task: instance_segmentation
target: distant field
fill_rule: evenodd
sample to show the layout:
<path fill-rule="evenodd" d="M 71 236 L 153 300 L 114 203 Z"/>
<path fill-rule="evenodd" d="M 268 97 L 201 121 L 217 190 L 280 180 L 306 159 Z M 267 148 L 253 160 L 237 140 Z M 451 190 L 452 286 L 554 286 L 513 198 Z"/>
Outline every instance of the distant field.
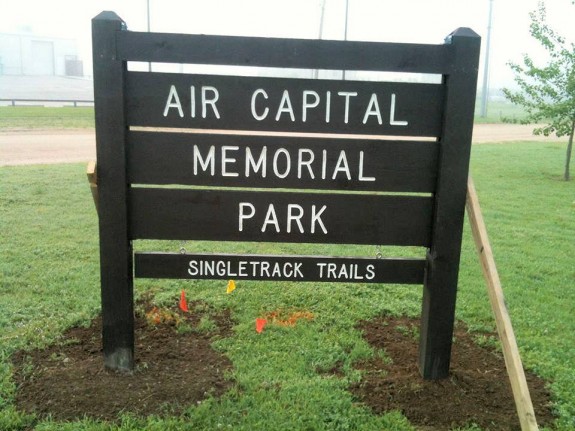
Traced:
<path fill-rule="evenodd" d="M 0 130 L 7 129 L 57 129 L 80 128 L 94 128 L 94 107 L 52 107 L 30 106 L 5 106 L 0 108 Z M 492 102 L 489 103 L 487 117 L 484 118 L 480 116 L 480 100 L 476 104 L 476 112 L 475 121 L 478 123 L 500 123 L 507 119 L 514 121 L 518 121 L 525 116 L 524 111 L 519 107 L 504 101 Z"/>
<path fill-rule="evenodd" d="M 5 129 L 58 129 L 81 128 L 94 128 L 94 107 L 53 107 L 31 106 L 5 106 L 0 108 L 0 130 Z"/>
<path fill-rule="evenodd" d="M 526 114 L 522 107 L 513 104 L 507 101 L 489 101 L 487 108 L 487 117 L 481 117 L 481 100 L 477 98 L 475 113 L 475 123 L 490 123 L 517 122 L 526 117 Z"/>

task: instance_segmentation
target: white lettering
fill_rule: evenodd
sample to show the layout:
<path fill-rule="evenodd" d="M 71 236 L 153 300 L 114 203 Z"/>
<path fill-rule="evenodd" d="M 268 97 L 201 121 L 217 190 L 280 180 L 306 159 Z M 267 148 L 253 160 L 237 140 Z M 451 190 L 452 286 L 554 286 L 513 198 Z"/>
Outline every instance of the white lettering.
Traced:
<path fill-rule="evenodd" d="M 289 278 L 291 278 L 293 275 L 293 264 L 289 262 L 285 262 L 283 266 L 283 273 L 284 277 Z"/>
<path fill-rule="evenodd" d="M 320 226 L 324 234 L 327 234 L 327 230 L 323 222 L 320 217 L 325 210 L 327 205 L 323 205 L 319 212 L 316 213 L 316 206 L 312 204 L 311 228 L 311 234 L 315 233 L 315 226 L 317 222 Z"/>
<path fill-rule="evenodd" d="M 304 229 L 300 219 L 303 217 L 304 212 L 303 208 L 299 205 L 295 204 L 288 204 L 287 217 L 287 233 L 291 233 L 291 227 L 292 221 L 295 221 L 299 227 L 300 233 L 304 233 Z M 298 210 L 298 214 L 296 215 L 293 214 L 293 210 Z"/>
<path fill-rule="evenodd" d="M 315 158 L 314 153 L 312 150 L 304 148 L 299 149 L 298 164 L 298 179 L 302 179 L 302 170 L 303 166 L 306 166 L 309 172 L 311 180 L 315 178 L 312 169 L 311 165 Z M 309 158 L 306 160 L 304 160 L 304 153 L 308 154 Z"/>
<path fill-rule="evenodd" d="M 227 165 L 230 163 L 235 163 L 237 159 L 226 156 L 228 151 L 235 151 L 239 150 L 239 146 L 221 146 L 221 161 L 222 177 L 237 177 L 240 175 L 236 172 L 227 172 Z"/>
<path fill-rule="evenodd" d="M 307 109 L 314 108 L 318 106 L 320 101 L 320 98 L 317 92 L 308 90 L 304 90 L 303 92 L 302 113 L 302 122 L 306 122 L 307 116 Z M 314 102 L 310 103 L 308 101 L 308 96 L 312 96 L 315 98 Z"/>
<path fill-rule="evenodd" d="M 238 275 L 242 277 L 247 277 L 248 275 L 246 271 L 246 267 L 248 263 L 247 261 L 239 261 L 238 266 Z"/>
<path fill-rule="evenodd" d="M 252 115 L 256 120 L 260 121 L 264 120 L 267 116 L 269 112 L 269 108 L 265 107 L 263 114 L 259 115 L 256 111 L 256 98 L 260 93 L 266 100 L 268 99 L 268 95 L 265 90 L 261 89 L 257 89 L 253 94 L 251 100 L 251 111 Z"/>
<path fill-rule="evenodd" d="M 322 150 L 322 172 L 321 179 L 324 180 L 326 179 L 327 159 L 327 152 L 326 150 Z"/>
<path fill-rule="evenodd" d="M 348 164 L 346 154 L 344 150 L 340 150 L 340 154 L 333 173 L 332 177 L 335 181 L 338 172 L 345 172 L 348 179 L 349 180 L 351 180 L 351 175 Z"/>
<path fill-rule="evenodd" d="M 364 169 L 364 151 L 360 151 L 359 166 L 359 175 L 358 177 L 359 181 L 375 181 L 375 177 L 365 177 L 363 173 Z"/>
<path fill-rule="evenodd" d="M 365 277 L 366 279 L 371 280 L 375 278 L 375 268 L 373 264 L 369 264 L 366 268 L 367 273 Z"/>
<path fill-rule="evenodd" d="M 175 85 L 171 85 L 169 93 L 163 114 L 166 118 L 169 112 L 169 109 L 173 108 L 177 109 L 180 117 L 184 117 L 184 115 L 178 94 Z"/>
<path fill-rule="evenodd" d="M 207 114 L 207 105 L 210 105 L 217 119 L 220 119 L 220 115 L 216 106 L 216 102 L 217 102 L 219 98 L 219 94 L 218 90 L 214 87 L 208 86 L 202 86 L 202 118 L 206 118 Z M 213 98 L 209 99 L 207 97 L 207 92 L 209 91 L 213 93 Z"/>
<path fill-rule="evenodd" d="M 326 93 L 326 107 L 325 118 L 325 122 L 328 123 L 330 122 L 330 118 L 331 102 L 331 93 L 332 92 L 328 91 Z"/>
<path fill-rule="evenodd" d="M 210 167 L 210 173 L 213 177 L 215 173 L 215 146 L 211 146 L 206 159 L 202 159 L 202 157 L 198 146 L 194 144 L 194 158 L 193 156 L 194 164 L 194 175 L 198 175 L 198 162 L 203 171 L 207 171 L 208 167 Z"/>
<path fill-rule="evenodd" d="M 281 114 L 285 112 L 289 113 L 292 122 L 295 122 L 295 116 L 294 114 L 292 105 L 290 100 L 288 91 L 284 90 L 277 113 L 275 119 L 275 121 L 279 121 Z"/>
<path fill-rule="evenodd" d="M 269 270 L 270 264 L 270 263 L 266 261 L 262 261 L 264 262 L 261 262 L 260 273 L 260 277 L 263 277 L 265 271 L 265 276 L 269 278 L 270 276 Z"/>
<path fill-rule="evenodd" d="M 408 126 L 408 121 L 402 120 L 395 120 L 395 113 L 396 99 L 396 95 L 392 92 L 391 98 L 390 119 L 390 125 L 404 126 Z"/>
<path fill-rule="evenodd" d="M 296 273 L 295 276 L 302 278 L 303 278 L 303 274 L 301 271 L 301 267 L 303 263 L 299 262 L 297 262 L 296 264 L 295 262 L 294 273 Z"/>
<path fill-rule="evenodd" d="M 269 204 L 268 210 L 265 217 L 264 223 L 261 229 L 262 232 L 265 232 L 268 224 L 272 224 L 276 227 L 276 232 L 279 233 L 280 229 L 277 217 L 274 206 L 273 204 Z"/>
<path fill-rule="evenodd" d="M 335 263 L 328 263 L 327 266 L 327 276 L 328 278 L 337 279 L 336 272 L 335 273 L 337 266 Z"/>
<path fill-rule="evenodd" d="M 239 205 L 239 232 L 243 231 L 243 221 L 246 219 L 252 218 L 255 214 L 255 208 L 253 204 L 246 202 L 241 202 Z M 245 214 L 245 212 L 244 212 L 246 208 L 250 208 L 251 212 L 249 214 Z"/>
<path fill-rule="evenodd" d="M 323 278 L 323 271 L 324 267 L 328 264 L 322 262 L 318 262 L 317 265 L 319 268 L 319 277 L 322 278 Z"/>
<path fill-rule="evenodd" d="M 196 276 L 198 273 L 198 269 L 197 264 L 199 263 L 195 260 L 191 260 L 189 263 L 189 267 L 188 272 L 191 276 Z"/>
<path fill-rule="evenodd" d="M 276 262 L 274 265 L 272 273 L 272 277 L 281 277 L 281 273 L 279 264 Z"/>
<path fill-rule="evenodd" d="M 339 275 L 338 273 L 338 278 L 342 278 L 349 279 L 349 278 L 346 265 L 344 264 L 342 264 L 340 268 Z"/>
<path fill-rule="evenodd" d="M 190 89 L 190 109 L 191 117 L 194 118 L 195 118 L 196 107 L 195 104 L 195 86 L 191 86 Z"/>
<path fill-rule="evenodd" d="M 250 165 L 252 168 L 255 175 L 261 168 L 262 172 L 261 174 L 262 178 L 266 178 L 266 166 L 267 150 L 267 146 L 264 146 L 261 152 L 256 164 L 255 160 L 252 155 L 251 149 L 248 147 L 246 147 L 246 157 L 245 174 L 246 178 L 250 176 Z"/>
<path fill-rule="evenodd" d="M 349 116 L 349 109 L 350 97 L 353 96 L 357 96 L 358 92 L 338 92 L 338 96 L 343 96 L 345 99 L 344 124 L 348 124 Z"/>
<path fill-rule="evenodd" d="M 289 154 L 287 150 L 283 148 L 279 148 L 275 153 L 273 159 L 273 168 L 275 175 L 279 178 L 286 178 L 288 175 L 290 171 L 291 167 L 291 159 Z M 286 167 L 284 172 L 280 174 L 279 170 L 278 169 L 278 159 L 280 154 L 284 154 L 286 159 Z"/>
<path fill-rule="evenodd" d="M 378 123 L 380 126 L 382 123 L 382 119 L 378 102 L 377 95 L 373 93 L 370 100 L 368 107 L 363 118 L 363 124 L 366 124 L 369 116 L 374 115 L 376 115 Z"/>
<path fill-rule="evenodd" d="M 223 261 L 217 261 L 216 264 L 216 271 L 218 276 L 222 277 L 226 275 L 226 269 L 225 262 Z"/>

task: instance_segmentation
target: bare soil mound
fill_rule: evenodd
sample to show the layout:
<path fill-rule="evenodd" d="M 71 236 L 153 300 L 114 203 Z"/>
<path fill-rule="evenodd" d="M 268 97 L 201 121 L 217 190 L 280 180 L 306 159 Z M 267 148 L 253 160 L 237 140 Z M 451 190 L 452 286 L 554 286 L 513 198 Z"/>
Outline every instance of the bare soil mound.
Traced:
<path fill-rule="evenodd" d="M 520 430 L 511 388 L 502 355 L 492 349 L 478 346 L 463 324 L 458 324 L 455 330 L 450 375 L 447 379 L 435 382 L 422 380 L 417 367 L 419 322 L 411 318 L 382 316 L 372 320 L 362 322 L 359 326 L 370 345 L 377 349 L 383 349 L 393 362 L 387 364 L 380 356 L 356 365 L 364 373 L 361 382 L 352 386 L 351 391 L 377 414 L 392 410 L 399 410 L 414 424 L 428 429 L 447 430 L 453 427 L 475 424 L 487 430 Z M 526 373 L 537 420 L 540 426 L 551 424 L 553 420 L 550 396 L 545 381 L 530 373 Z"/>
<path fill-rule="evenodd" d="M 132 375 L 111 372 L 104 369 L 101 345 L 101 318 L 96 318 L 88 328 L 72 328 L 64 334 L 62 343 L 45 349 L 26 352 L 18 352 L 12 357 L 15 368 L 14 377 L 17 387 L 16 405 L 18 409 L 36 413 L 41 416 L 50 415 L 57 420 L 71 420 L 85 416 L 102 419 L 115 420 L 120 412 L 131 412 L 138 415 L 163 414 L 176 414 L 186 407 L 200 402 L 210 396 L 221 396 L 232 383 L 225 378 L 225 373 L 233 367 L 230 361 L 211 347 L 212 339 L 230 335 L 232 324 L 229 311 L 216 312 L 202 303 L 189 304 L 190 313 L 184 313 L 176 308 L 172 310 L 155 309 L 150 306 L 139 306 L 144 312 L 137 313 L 135 334 L 136 368 Z M 211 322 L 208 326 L 200 322 Z"/>
<path fill-rule="evenodd" d="M 101 348 L 101 320 L 97 317 L 88 328 L 73 328 L 66 332 L 59 344 L 42 350 L 16 352 L 12 359 L 15 367 L 14 378 L 17 385 L 16 405 L 18 409 L 59 420 L 71 420 L 85 416 L 114 421 L 122 411 L 142 416 L 153 414 L 164 415 L 178 415 L 186 408 L 211 396 L 220 397 L 233 383 L 224 377 L 233 366 L 228 359 L 211 347 L 213 339 L 231 335 L 232 321 L 228 310 L 217 312 L 203 303 L 189 304 L 190 313 L 183 313 L 178 308 L 158 310 L 146 304 L 137 306 L 136 333 L 137 368 L 131 376 L 104 370 Z M 399 409 L 414 425 L 426 430 L 445 430 L 474 423 L 487 430 L 520 430 L 512 394 L 502 357 L 491 349 L 478 346 L 462 324 L 456 327 L 450 378 L 436 382 L 422 381 L 416 365 L 418 322 L 413 318 L 379 317 L 359 324 L 367 341 L 376 349 L 384 349 L 392 362 L 384 360 L 380 355 L 355 366 L 364 372 L 362 381 L 352 386 L 350 391 L 377 414 Z M 553 420 L 550 397 L 544 381 L 528 373 L 528 379 L 539 425 L 551 424 Z M 343 371 L 336 367 L 328 372 L 341 376 Z"/>

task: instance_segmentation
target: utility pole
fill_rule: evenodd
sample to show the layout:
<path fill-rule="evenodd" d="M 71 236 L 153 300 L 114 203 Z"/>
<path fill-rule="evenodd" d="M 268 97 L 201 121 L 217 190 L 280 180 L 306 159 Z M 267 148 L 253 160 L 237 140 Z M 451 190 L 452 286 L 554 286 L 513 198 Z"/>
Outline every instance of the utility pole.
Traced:
<path fill-rule="evenodd" d="M 344 40 L 347 41 L 348 35 L 348 22 L 349 4 L 349 0 L 346 0 L 345 19 L 345 25 L 344 36 Z M 345 80 L 346 78 L 346 72 L 344 69 L 342 72 L 342 79 Z"/>
<path fill-rule="evenodd" d="M 146 0 L 147 4 L 147 32 L 150 32 L 150 0 Z M 151 62 L 148 62 L 148 72 L 151 72 Z"/>
<path fill-rule="evenodd" d="M 325 12 L 325 8 L 326 0 L 320 0 L 322 1 L 321 12 L 319 30 L 319 37 L 318 37 L 321 41 L 323 34 L 323 29 Z M 319 73 L 319 69 L 315 69 L 315 79 L 318 79 Z"/>
<path fill-rule="evenodd" d="M 494 0 L 489 0 L 489 13 L 487 30 L 487 34 L 485 56 L 484 66 L 483 83 L 482 96 L 481 113 L 481 117 L 485 118 L 487 115 L 487 110 L 489 87 L 489 60 L 490 56 L 491 34 L 492 28 L 493 8 L 493 4 Z"/>

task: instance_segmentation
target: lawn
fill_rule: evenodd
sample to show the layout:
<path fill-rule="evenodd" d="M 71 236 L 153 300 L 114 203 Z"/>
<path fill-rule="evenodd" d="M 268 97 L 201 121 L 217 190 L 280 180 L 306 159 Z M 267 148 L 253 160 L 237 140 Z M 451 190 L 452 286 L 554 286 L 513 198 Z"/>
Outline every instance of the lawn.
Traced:
<path fill-rule="evenodd" d="M 527 116 L 522 107 L 513 104 L 505 100 L 489 100 L 487 107 L 487 115 L 484 117 L 481 116 L 481 100 L 479 97 L 476 101 L 475 114 L 475 123 L 486 123 L 490 124 L 499 123 L 518 123 Z"/>
<path fill-rule="evenodd" d="M 88 106 L 70 107 L 72 106 L 56 107 L 30 106 L 0 106 L 0 130 L 7 129 L 58 129 L 81 128 L 94 128 L 94 108 Z"/>
<path fill-rule="evenodd" d="M 14 408 L 15 391 L 9 357 L 15 350 L 47 345 L 55 341 L 66 327 L 87 324 L 99 311 L 99 281 L 97 219 L 82 164 L 46 166 L 0 167 L 0 350 L 0 430 L 97 430 L 180 429 L 369 430 L 380 429 L 404 431 L 414 429 L 398 411 L 378 416 L 352 398 L 347 386 L 360 378 L 352 363 L 376 355 L 353 325 L 384 312 L 395 315 L 417 316 L 420 312 L 421 290 L 418 286 L 250 282 L 241 282 L 232 294 L 226 294 L 226 282 L 213 281 L 136 280 L 136 295 L 151 294 L 158 305 L 176 301 L 183 287 L 191 300 L 201 299 L 217 309 L 230 308 L 235 322 L 233 336 L 216 341 L 214 347 L 228 356 L 233 364 L 234 387 L 220 399 L 211 398 L 198 405 L 189 407 L 184 415 L 167 418 L 123 416 L 117 426 L 89 419 L 65 424 L 24 414 Z M 550 382 L 557 419 L 554 430 L 575 430 L 575 320 L 573 316 L 575 269 L 572 256 L 575 233 L 575 182 L 560 181 L 564 152 L 562 144 L 518 143 L 502 145 L 482 145 L 473 147 L 472 170 L 522 356 L 526 366 Z M 496 329 L 468 226 L 465 229 L 456 317 L 467 323 L 473 332 Z M 199 251 L 242 252 L 249 248 L 260 253 L 347 254 L 340 246 L 211 243 L 184 244 Z M 260 336 L 254 332 L 254 320 L 263 313 L 280 308 L 308 310 L 315 319 L 301 322 L 294 328 L 271 328 Z M 344 375 L 328 378 L 316 372 L 317 368 L 327 369 L 339 363 Z M 376 255 L 376 247 L 349 247 L 352 255 Z M 157 246 L 148 242 L 135 244 L 136 249 L 149 249 Z M 161 247 L 177 251 L 182 244 L 171 242 Z M 479 430 L 471 424 L 468 430 Z"/>
<path fill-rule="evenodd" d="M 19 106 L 14 107 L 8 106 L 0 106 L 0 130 L 13 129 L 57 129 L 80 128 L 94 128 L 94 112 L 93 107 L 73 107 L 69 106 L 63 107 Z M 476 105 L 476 111 L 475 122 L 480 123 L 499 123 L 507 121 L 517 121 L 526 116 L 521 108 L 506 101 L 490 101 L 488 105 L 488 112 L 486 118 L 480 117 L 481 102 L 478 98 Z"/>

